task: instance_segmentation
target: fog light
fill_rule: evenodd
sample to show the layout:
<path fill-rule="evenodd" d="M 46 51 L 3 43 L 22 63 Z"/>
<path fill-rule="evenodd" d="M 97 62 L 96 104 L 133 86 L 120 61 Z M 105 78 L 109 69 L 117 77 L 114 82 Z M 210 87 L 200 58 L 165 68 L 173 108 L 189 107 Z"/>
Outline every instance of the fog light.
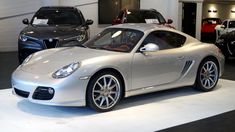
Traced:
<path fill-rule="evenodd" d="M 52 88 L 48 88 L 48 93 L 52 95 L 53 93 L 54 95 L 54 89 Z"/>

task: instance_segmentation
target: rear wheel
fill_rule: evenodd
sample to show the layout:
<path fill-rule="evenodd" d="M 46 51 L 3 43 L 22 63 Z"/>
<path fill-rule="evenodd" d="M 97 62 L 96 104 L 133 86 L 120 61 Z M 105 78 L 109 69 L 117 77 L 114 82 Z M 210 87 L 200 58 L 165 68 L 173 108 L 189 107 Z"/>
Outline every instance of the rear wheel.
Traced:
<path fill-rule="evenodd" d="M 219 78 L 219 69 L 218 64 L 215 59 L 208 58 L 204 60 L 203 60 L 199 67 L 197 75 L 197 79 L 196 80 L 195 85 L 194 87 L 199 90 L 205 91 L 209 91 L 213 90 L 217 83 Z"/>
<path fill-rule="evenodd" d="M 100 112 L 104 112 L 112 110 L 122 97 L 123 84 L 122 84 L 120 79 L 119 76 L 112 72 L 103 72 L 101 73 L 100 73 L 91 79 L 88 86 L 87 93 L 87 102 L 88 106 L 95 110 Z"/>

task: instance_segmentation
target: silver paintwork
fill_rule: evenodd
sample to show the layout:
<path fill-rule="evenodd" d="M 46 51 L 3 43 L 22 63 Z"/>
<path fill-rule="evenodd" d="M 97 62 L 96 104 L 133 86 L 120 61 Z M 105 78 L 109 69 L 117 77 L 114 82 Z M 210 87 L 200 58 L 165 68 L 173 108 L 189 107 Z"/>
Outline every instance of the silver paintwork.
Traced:
<path fill-rule="evenodd" d="M 32 102 L 51 105 L 70 106 L 86 106 L 86 92 L 88 83 L 92 76 L 99 71 L 106 68 L 111 68 L 117 70 L 122 76 L 125 84 L 124 94 L 125 97 L 157 91 L 185 86 L 193 85 L 195 81 L 199 65 L 204 58 L 208 56 L 214 56 L 218 60 L 220 73 L 218 76 L 222 75 L 224 68 L 224 57 L 219 51 L 217 47 L 212 44 L 203 43 L 179 31 L 150 24 L 125 24 L 109 27 L 110 28 L 128 28 L 143 31 L 144 35 L 133 50 L 129 53 L 125 53 L 76 47 L 71 48 L 59 48 L 42 51 L 35 53 L 30 61 L 26 64 L 19 66 L 12 75 L 12 87 L 18 88 L 18 89 L 30 92 L 28 100 Z M 183 47 L 173 49 L 142 53 L 136 52 L 146 36 L 151 32 L 158 30 L 163 30 L 175 32 L 188 37 Z M 48 101 L 38 100 L 32 99 L 32 95 L 37 86 L 53 87 L 55 90 L 55 95 L 53 99 Z M 80 67 L 72 74 L 66 78 L 58 79 L 52 78 L 52 74 L 57 70 L 73 62 L 80 62 Z M 187 69 L 183 69 L 185 64 L 187 61 L 191 61 L 190 65 Z"/>

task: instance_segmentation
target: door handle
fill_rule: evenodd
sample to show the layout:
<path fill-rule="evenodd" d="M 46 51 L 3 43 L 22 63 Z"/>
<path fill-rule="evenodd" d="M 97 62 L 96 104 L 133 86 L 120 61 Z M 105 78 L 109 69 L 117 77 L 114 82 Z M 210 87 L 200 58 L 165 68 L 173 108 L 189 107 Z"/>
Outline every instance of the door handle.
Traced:
<path fill-rule="evenodd" d="M 176 59 L 178 60 L 182 60 L 186 57 L 183 56 L 181 56 Z"/>

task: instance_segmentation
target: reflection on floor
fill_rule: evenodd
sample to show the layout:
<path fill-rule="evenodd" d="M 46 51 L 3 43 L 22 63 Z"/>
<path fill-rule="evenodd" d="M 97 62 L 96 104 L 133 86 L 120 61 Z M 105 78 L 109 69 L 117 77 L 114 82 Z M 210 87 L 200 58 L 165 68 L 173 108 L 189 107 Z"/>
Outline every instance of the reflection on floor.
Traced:
<path fill-rule="evenodd" d="M 142 132 L 147 131 L 155 131 L 205 118 L 233 110 L 235 110 L 235 87 L 234 89 L 235 81 L 220 80 L 215 90 L 211 92 L 198 92 L 191 88 L 182 88 L 133 97 L 125 99 L 118 105 L 114 111 L 103 113 L 97 113 L 87 108 L 56 107 L 52 106 L 47 106 L 35 104 L 29 102 L 18 98 L 12 95 L 10 89 L 4 90 L 0 90 L 0 96 L 3 99 L 0 103 L 0 117 L 1 131 L 6 131 L 15 132 L 19 130 L 26 132 L 45 132 L 54 131 L 58 132 L 89 131 L 138 131 Z"/>

